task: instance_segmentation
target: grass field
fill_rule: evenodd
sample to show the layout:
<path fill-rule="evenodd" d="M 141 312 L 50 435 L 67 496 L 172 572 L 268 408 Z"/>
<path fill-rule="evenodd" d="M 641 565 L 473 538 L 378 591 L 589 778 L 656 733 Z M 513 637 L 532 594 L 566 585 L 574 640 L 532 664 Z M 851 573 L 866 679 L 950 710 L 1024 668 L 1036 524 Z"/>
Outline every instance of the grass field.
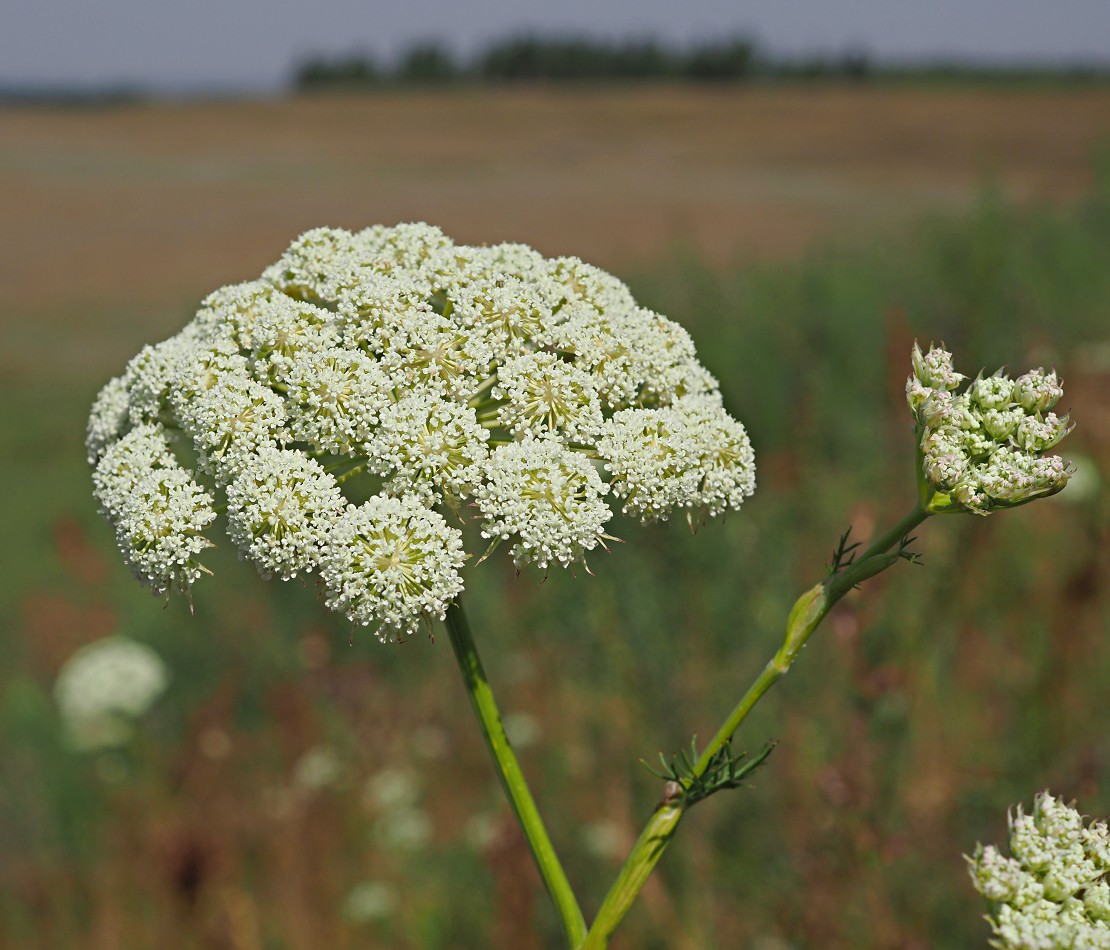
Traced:
<path fill-rule="evenodd" d="M 920 532 L 924 565 L 884 574 L 836 613 L 740 738 L 753 752 L 770 736 L 781 742 L 751 790 L 719 796 L 693 813 L 614 947 L 785 950 L 961 950 L 986 944 L 986 929 L 959 857 L 979 840 L 1001 839 L 1005 806 L 1047 786 L 1099 814 L 1110 814 L 1110 593 L 1110 175 L 1098 157 L 1110 134 L 1110 90 L 825 89 L 442 92 L 264 102 L 181 103 L 81 110 L 0 109 L 0 216 L 4 395 L 0 471 L 6 533 L 1 551 L 0 948 L 441 948 L 553 946 L 557 930 L 489 770 L 444 636 L 387 647 L 326 617 L 311 588 L 263 583 L 224 549 L 197 590 L 195 611 L 151 599 L 131 581 L 94 509 L 81 439 L 92 395 L 142 345 L 173 333 L 214 286 L 254 276 L 303 228 L 429 219 L 460 241 L 526 240 L 548 254 L 573 253 L 619 272 L 641 300 L 686 324 L 756 446 L 762 485 L 746 510 L 692 536 L 683 524 L 618 527 L 626 543 L 591 564 L 597 576 L 519 576 L 497 558 L 468 571 L 475 627 L 557 845 L 591 909 L 660 791 L 639 763 L 708 733 L 771 651 L 792 598 L 818 577 L 848 523 L 862 536 L 912 504 L 912 456 L 902 392 L 911 340 L 945 339 L 965 368 L 1056 364 L 1078 427 L 1066 448 L 1087 462 L 1090 489 L 992 519 L 933 519 Z M 66 748 L 49 691 L 56 671 L 77 646 L 114 631 L 151 643 L 173 670 L 171 689 L 128 749 L 91 758 Z"/>

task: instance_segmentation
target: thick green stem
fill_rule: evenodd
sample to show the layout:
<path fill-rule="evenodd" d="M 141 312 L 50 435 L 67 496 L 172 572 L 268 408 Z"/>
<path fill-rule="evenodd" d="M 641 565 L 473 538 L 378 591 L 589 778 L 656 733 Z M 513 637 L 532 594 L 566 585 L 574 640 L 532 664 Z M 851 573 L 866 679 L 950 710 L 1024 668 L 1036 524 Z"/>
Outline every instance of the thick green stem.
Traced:
<path fill-rule="evenodd" d="M 610 937 L 636 899 L 675 832 L 686 807 L 679 801 L 670 803 L 661 803 L 656 809 L 639 837 L 604 901 L 580 950 L 602 950 L 607 947 Z"/>
<path fill-rule="evenodd" d="M 724 721 L 693 767 L 693 779 L 703 777 L 715 756 L 729 741 L 760 699 L 790 668 L 801 649 L 835 603 L 856 585 L 891 566 L 901 555 L 887 553 L 929 515 L 919 504 L 887 532 L 877 538 L 854 562 L 807 591 L 797 600 L 788 617 L 783 643 Z M 659 805 L 638 839 L 605 899 L 580 950 L 604 950 L 614 930 L 629 910 L 672 837 L 688 805 L 678 790 Z"/>
<path fill-rule="evenodd" d="M 926 519 L 931 514 L 919 503 L 904 517 L 888 531 L 875 540 L 857 560 L 861 562 L 879 554 L 886 552 Z"/>
<path fill-rule="evenodd" d="M 840 598 L 857 584 L 892 565 L 897 559 L 897 555 L 887 555 L 888 551 L 929 516 L 919 504 L 889 530 L 877 538 L 853 563 L 803 594 L 794 605 L 788 617 L 783 644 L 723 723 L 701 755 L 695 767 L 695 774 L 701 776 L 714 756 L 730 739 L 764 693 L 787 672 L 809 637 Z"/>
<path fill-rule="evenodd" d="M 471 703 L 479 720 L 482 731 L 504 789 L 527 840 L 544 883 L 560 915 L 570 948 L 578 947 L 586 937 L 586 927 L 583 915 L 542 821 L 521 769 L 504 730 L 499 712 L 483 668 L 460 601 L 457 597 L 447 608 L 446 623 Z"/>

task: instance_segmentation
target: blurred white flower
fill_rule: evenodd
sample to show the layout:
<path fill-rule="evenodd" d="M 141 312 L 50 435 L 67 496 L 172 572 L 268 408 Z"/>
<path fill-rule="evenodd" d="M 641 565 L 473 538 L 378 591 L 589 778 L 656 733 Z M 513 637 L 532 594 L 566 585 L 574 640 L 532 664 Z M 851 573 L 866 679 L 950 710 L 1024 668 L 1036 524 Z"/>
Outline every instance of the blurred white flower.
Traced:
<path fill-rule="evenodd" d="M 54 693 L 68 737 L 75 747 L 86 750 L 124 745 L 134 733 L 135 723 L 160 697 L 168 685 L 169 675 L 164 663 L 155 651 L 148 646 L 120 636 L 111 636 L 83 647 L 74 653 L 61 669 L 55 682 Z"/>
<path fill-rule="evenodd" d="M 428 815 L 422 810 L 413 806 L 393 808 L 375 821 L 375 831 L 382 846 L 390 850 L 413 851 L 421 849 L 429 842 L 432 836 L 432 824 Z"/>
<path fill-rule="evenodd" d="M 367 780 L 363 792 L 363 803 L 368 807 L 378 810 L 387 810 L 398 807 L 408 806 L 416 800 L 420 793 L 420 782 L 414 772 L 405 769 L 387 768 L 378 772 Z"/>
<path fill-rule="evenodd" d="M 334 749 L 324 744 L 309 749 L 298 759 L 293 770 L 294 783 L 307 791 L 315 791 L 337 786 L 341 781 L 343 773 L 342 762 Z"/>
<path fill-rule="evenodd" d="M 584 825 L 581 831 L 583 842 L 589 851 L 598 856 L 612 860 L 617 860 L 623 858 L 632 842 L 616 822 L 608 820 L 601 820 Z"/>
<path fill-rule="evenodd" d="M 532 714 L 522 711 L 506 714 L 503 719 L 503 727 L 511 744 L 518 749 L 523 749 L 536 744 L 542 736 L 542 725 Z"/>
<path fill-rule="evenodd" d="M 499 825 L 499 818 L 496 813 L 488 812 L 481 812 L 472 816 L 466 824 L 464 831 L 464 837 L 468 845 L 476 851 L 481 852 L 487 849 L 497 837 Z"/>
<path fill-rule="evenodd" d="M 365 923 L 387 917 L 395 912 L 400 902 L 400 897 L 395 887 L 383 881 L 362 881 L 350 889 L 342 905 L 342 915 L 348 920 L 354 923 Z"/>

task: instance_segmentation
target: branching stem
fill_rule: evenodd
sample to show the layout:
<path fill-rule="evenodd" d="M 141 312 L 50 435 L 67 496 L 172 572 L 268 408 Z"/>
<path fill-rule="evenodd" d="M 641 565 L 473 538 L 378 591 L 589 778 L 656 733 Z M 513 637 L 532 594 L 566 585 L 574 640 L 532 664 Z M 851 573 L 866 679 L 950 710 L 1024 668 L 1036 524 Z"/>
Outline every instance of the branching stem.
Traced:
<path fill-rule="evenodd" d="M 803 594 L 791 609 L 783 643 L 742 697 L 701 754 L 693 769 L 693 779 L 703 776 L 715 754 L 726 745 L 760 699 L 788 670 L 809 637 L 840 598 L 858 584 L 891 566 L 903 557 L 901 541 L 929 515 L 919 504 L 888 531 L 877 538 L 859 558 Z M 661 801 L 644 828 L 605 899 L 580 950 L 602 950 L 607 947 L 610 936 L 631 907 L 674 834 L 688 805 L 682 795 Z M 889 553 L 898 544 L 900 551 Z"/>

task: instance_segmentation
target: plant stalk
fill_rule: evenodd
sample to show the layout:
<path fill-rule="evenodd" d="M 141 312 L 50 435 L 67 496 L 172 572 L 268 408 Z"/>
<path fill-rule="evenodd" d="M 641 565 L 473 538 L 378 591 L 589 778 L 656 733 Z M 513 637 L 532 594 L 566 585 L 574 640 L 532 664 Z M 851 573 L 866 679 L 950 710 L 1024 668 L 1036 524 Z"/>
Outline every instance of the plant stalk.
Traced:
<path fill-rule="evenodd" d="M 460 600 L 457 596 L 447 609 L 446 623 L 454 650 L 472 706 L 476 714 L 502 784 L 517 820 L 524 833 L 546 888 L 561 918 L 569 947 L 576 948 L 584 941 L 587 931 L 584 918 L 565 873 L 560 863 L 504 729 L 500 714 L 487 679 Z"/>
<path fill-rule="evenodd" d="M 864 580 L 887 569 L 900 559 L 900 553 L 887 553 L 930 515 L 919 503 L 888 531 L 881 535 L 852 563 L 804 593 L 797 601 L 790 612 L 782 645 L 740 699 L 701 754 L 693 769 L 694 779 L 704 776 L 715 754 L 726 745 L 760 699 L 789 669 L 809 637 L 840 598 Z M 604 900 L 580 950 L 604 950 L 613 932 L 632 905 L 674 834 L 688 806 L 680 793 L 657 806 Z"/>

